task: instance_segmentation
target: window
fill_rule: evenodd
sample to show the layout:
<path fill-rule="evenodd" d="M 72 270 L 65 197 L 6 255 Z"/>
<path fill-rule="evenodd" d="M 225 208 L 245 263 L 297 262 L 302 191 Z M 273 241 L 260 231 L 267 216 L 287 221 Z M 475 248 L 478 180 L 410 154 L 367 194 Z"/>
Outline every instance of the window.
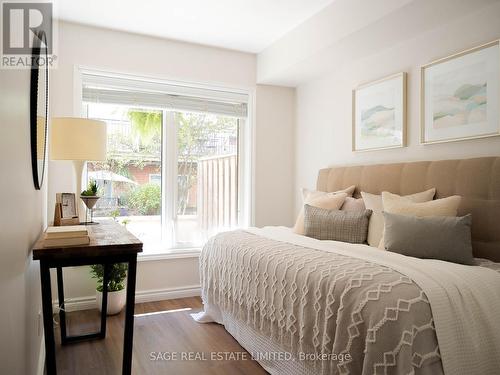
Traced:
<path fill-rule="evenodd" d="M 107 161 L 97 163 L 87 163 L 87 178 L 96 181 L 99 187 L 101 196 L 94 209 L 94 217 L 111 217 L 126 225 L 128 229 L 143 241 L 145 249 L 152 251 L 161 249 L 161 183 L 162 161 L 162 111 L 113 104 L 93 103 L 87 103 L 83 106 L 86 117 L 104 120 L 107 124 Z M 159 176 L 159 181 L 151 181 L 151 175 Z"/>
<path fill-rule="evenodd" d="M 238 226 L 238 119 L 232 117 L 203 113 L 173 112 L 174 125 L 177 130 L 177 194 L 174 227 L 176 241 L 178 246 L 184 246 L 192 243 L 201 244 L 209 236 L 222 230 L 233 228 Z"/>
<path fill-rule="evenodd" d="M 244 188 L 248 183 L 249 158 L 244 151 L 251 149 L 243 142 L 248 138 L 247 117 L 248 94 L 225 92 L 160 83 L 83 73 L 82 78 L 84 116 L 106 121 L 108 131 L 108 153 L 106 162 L 88 163 L 88 178 L 96 180 L 102 197 L 95 208 L 94 217 L 111 217 L 127 226 L 130 231 L 143 241 L 145 253 L 161 253 L 169 250 L 199 247 L 213 234 L 248 224 L 248 190 Z"/>

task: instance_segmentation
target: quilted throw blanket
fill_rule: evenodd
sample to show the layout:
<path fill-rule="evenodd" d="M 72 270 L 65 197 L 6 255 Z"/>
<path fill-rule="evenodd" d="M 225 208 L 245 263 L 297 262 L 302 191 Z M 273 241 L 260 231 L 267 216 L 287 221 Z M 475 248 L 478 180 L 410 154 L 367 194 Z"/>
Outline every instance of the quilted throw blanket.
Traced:
<path fill-rule="evenodd" d="M 211 239 L 203 249 L 200 260 L 203 299 L 205 311 L 200 321 L 215 321 L 224 325 L 223 317 L 227 315 L 269 339 L 284 351 L 292 354 L 294 359 L 303 361 L 310 373 L 327 374 L 459 374 L 450 362 L 454 358 L 449 341 L 455 338 L 450 332 L 453 328 L 440 323 L 443 331 L 441 335 L 436 330 L 436 315 L 429 294 L 435 297 L 441 294 L 432 290 L 436 283 L 426 282 L 425 276 L 418 276 L 414 268 L 422 267 L 421 260 L 417 267 L 408 267 L 413 260 L 398 254 L 387 253 L 364 245 L 343 244 L 332 241 L 319 241 L 292 234 L 285 228 L 223 232 Z M 482 267 L 468 267 L 486 269 L 497 283 L 496 287 L 500 290 L 500 273 Z M 444 313 L 448 307 L 436 306 L 440 320 L 454 317 Z M 491 369 L 490 365 L 477 367 L 485 374 Z M 482 361 L 491 352 L 486 351 L 485 356 L 473 360 Z M 486 265 L 494 268 L 495 263 L 485 261 Z M 446 354 L 441 346 L 440 335 L 443 342 Z M 500 333 L 498 325 L 492 328 Z"/>

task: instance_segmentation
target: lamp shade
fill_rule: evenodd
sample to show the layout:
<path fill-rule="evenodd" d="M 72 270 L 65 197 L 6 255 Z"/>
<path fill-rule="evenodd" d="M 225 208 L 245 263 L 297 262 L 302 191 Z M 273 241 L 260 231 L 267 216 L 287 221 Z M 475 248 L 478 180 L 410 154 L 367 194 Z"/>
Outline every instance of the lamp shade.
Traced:
<path fill-rule="evenodd" d="M 46 137 L 45 124 L 45 117 L 37 116 L 37 159 L 40 160 L 44 160 L 45 158 Z"/>
<path fill-rule="evenodd" d="M 53 118 L 51 122 L 51 139 L 50 156 L 52 160 L 71 160 L 94 161 L 102 161 L 106 159 L 106 148 L 107 140 L 106 123 L 102 121 L 82 118 L 76 118 L 65 117 L 61 118 Z"/>

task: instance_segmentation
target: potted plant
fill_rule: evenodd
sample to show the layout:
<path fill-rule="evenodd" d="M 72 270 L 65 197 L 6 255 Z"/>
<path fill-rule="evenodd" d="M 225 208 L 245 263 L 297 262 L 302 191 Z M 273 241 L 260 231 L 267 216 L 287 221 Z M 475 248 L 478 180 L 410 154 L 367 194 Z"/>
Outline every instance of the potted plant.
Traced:
<path fill-rule="evenodd" d="M 99 199 L 100 197 L 97 195 L 98 191 L 98 186 L 95 180 L 90 180 L 87 189 L 81 192 L 80 198 L 82 199 L 87 208 L 88 211 L 89 209 L 91 214 L 90 218 L 90 222 L 87 222 L 87 214 L 86 217 L 86 224 L 93 224 L 92 214 L 92 210 L 95 205 Z"/>
<path fill-rule="evenodd" d="M 114 315 L 120 313 L 126 302 L 126 292 L 124 283 L 127 273 L 127 263 L 118 263 L 110 266 L 109 277 L 109 282 L 107 287 L 108 293 L 107 315 Z M 104 267 L 100 264 L 91 265 L 91 270 L 92 278 L 97 279 L 96 298 L 98 308 L 100 312 L 102 308 L 102 297 L 103 285 Z"/>

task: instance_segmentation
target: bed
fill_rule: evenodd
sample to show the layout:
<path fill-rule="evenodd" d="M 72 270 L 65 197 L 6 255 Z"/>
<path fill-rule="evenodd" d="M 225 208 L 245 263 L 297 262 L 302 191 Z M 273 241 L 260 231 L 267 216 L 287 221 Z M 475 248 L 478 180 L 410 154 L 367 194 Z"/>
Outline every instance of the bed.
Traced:
<path fill-rule="evenodd" d="M 459 215 L 473 213 L 472 236 L 476 265 L 469 266 L 429 259 L 423 260 L 381 250 L 365 245 L 356 245 L 333 241 L 321 241 L 295 234 L 288 228 L 281 227 L 253 228 L 223 233 L 212 238 L 203 249 L 200 260 L 204 312 L 195 318 L 199 321 L 221 323 L 270 374 L 496 374 L 500 366 L 500 263 L 500 158 L 484 158 L 362 166 L 337 167 L 321 170 L 317 181 L 317 190 L 334 191 L 356 184 L 356 197 L 362 191 L 379 194 L 384 190 L 405 195 L 435 187 L 439 198 L 457 194 L 463 196 Z"/>

